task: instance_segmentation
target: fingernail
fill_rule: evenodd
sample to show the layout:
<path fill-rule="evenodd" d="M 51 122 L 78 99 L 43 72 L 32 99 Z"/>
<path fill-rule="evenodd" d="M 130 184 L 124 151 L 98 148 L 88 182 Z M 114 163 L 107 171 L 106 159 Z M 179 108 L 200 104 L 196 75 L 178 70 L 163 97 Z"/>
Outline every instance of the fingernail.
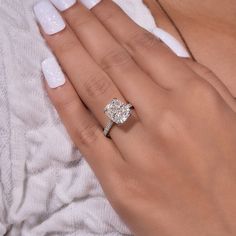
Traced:
<path fill-rule="evenodd" d="M 95 6 L 100 2 L 102 1 L 100 0 L 80 0 L 80 1 L 83 5 L 89 9 L 91 9 Z"/>
<path fill-rule="evenodd" d="M 49 58 L 48 58 L 42 62 L 42 70 L 45 78 L 47 82 L 49 87 L 52 88 L 56 88 L 65 84 L 65 77 L 58 63 L 55 58 L 51 57 Z"/>
<path fill-rule="evenodd" d="M 37 3 L 34 7 L 34 12 L 36 17 L 38 21 L 42 27 L 45 33 L 51 35 L 61 31 L 66 27 L 65 23 L 63 19 L 54 6 L 48 1 L 44 0 Z"/>
<path fill-rule="evenodd" d="M 170 34 L 162 29 L 157 27 L 151 32 L 156 36 L 165 44 L 174 52 L 177 56 L 185 58 L 190 58 L 190 54 L 188 52 L 180 42 Z"/>
<path fill-rule="evenodd" d="M 74 5 L 77 1 L 75 0 L 51 0 L 51 2 L 55 5 L 58 10 L 63 11 L 67 10 L 69 8 Z"/>

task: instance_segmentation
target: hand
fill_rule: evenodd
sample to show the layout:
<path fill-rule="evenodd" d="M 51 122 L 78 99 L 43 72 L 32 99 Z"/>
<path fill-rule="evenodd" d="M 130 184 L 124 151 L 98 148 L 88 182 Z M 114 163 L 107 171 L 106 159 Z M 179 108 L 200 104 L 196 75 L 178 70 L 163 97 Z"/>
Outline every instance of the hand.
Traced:
<path fill-rule="evenodd" d="M 59 71 L 45 71 L 50 86 L 46 85 L 47 91 L 74 143 L 84 155 L 99 180 L 108 199 L 117 212 L 136 235 L 211 236 L 235 235 L 236 201 L 236 105 L 232 96 L 216 77 L 205 68 L 189 60 L 181 60 L 157 39 L 134 23 L 110 0 L 103 0 L 90 11 L 78 3 L 61 13 L 66 23 L 65 29 L 58 14 L 47 4 L 42 7 L 49 7 L 39 16 L 42 5 L 36 5 L 35 11 L 43 27 L 42 32 L 48 44 L 58 59 L 67 76 L 65 82 Z M 111 131 L 111 139 L 104 137 L 102 129 L 108 121 L 102 109 L 114 97 L 131 103 L 136 110 L 124 126 L 114 126 Z M 58 75 L 58 81 L 52 81 L 52 76 Z M 53 23 L 47 22 L 53 13 Z M 47 69 L 49 61 L 45 61 L 43 65 Z"/>

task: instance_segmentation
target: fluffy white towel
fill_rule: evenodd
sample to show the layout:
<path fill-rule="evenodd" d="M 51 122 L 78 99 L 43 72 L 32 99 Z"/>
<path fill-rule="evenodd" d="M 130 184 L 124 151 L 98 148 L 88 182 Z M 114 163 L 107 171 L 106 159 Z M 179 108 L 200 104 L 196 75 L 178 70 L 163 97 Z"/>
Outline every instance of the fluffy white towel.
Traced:
<path fill-rule="evenodd" d="M 81 235 L 85 236 L 94 235 L 129 235 L 129 231 L 111 208 L 90 168 L 79 152 L 74 149 L 61 123 L 42 86 L 41 63 L 50 53 L 38 31 L 32 11 L 32 6 L 38 0 L 0 0 L 0 235 L 15 236 L 64 236 Z M 119 5 L 139 24 L 151 31 L 156 27 L 153 19 L 146 7 L 142 4 L 142 0 L 115 0 Z"/>

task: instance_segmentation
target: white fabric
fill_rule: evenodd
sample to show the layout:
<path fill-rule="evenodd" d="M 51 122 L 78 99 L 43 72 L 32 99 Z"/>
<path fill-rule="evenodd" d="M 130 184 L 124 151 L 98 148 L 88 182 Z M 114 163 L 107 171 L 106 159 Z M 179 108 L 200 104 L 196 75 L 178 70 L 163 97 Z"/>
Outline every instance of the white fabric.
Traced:
<path fill-rule="evenodd" d="M 32 11 L 35 0 L 0 0 L 0 235 L 15 236 L 54 236 L 58 235 L 62 236 L 79 235 L 85 236 L 100 235 L 128 235 L 129 231 L 114 212 L 105 197 L 97 181 L 89 167 L 78 151 L 74 149 L 60 121 L 43 88 L 41 68 L 41 63 L 50 53 L 39 33 Z M 151 31 L 155 24 L 148 10 L 143 5 L 141 0 L 116 0 L 137 22 Z"/>

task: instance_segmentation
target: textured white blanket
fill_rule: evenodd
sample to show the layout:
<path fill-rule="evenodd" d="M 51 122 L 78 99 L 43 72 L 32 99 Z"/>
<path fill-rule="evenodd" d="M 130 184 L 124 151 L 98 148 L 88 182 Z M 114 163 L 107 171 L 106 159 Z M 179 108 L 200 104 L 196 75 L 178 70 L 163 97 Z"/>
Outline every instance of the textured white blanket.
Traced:
<path fill-rule="evenodd" d="M 39 33 L 31 9 L 36 0 L 0 0 L 0 235 L 15 236 L 59 236 L 80 235 L 84 236 L 95 235 L 128 235 L 129 231 L 111 208 L 91 170 L 78 151 L 74 149 L 61 123 L 42 86 L 41 62 L 50 53 Z M 139 24 L 151 31 L 155 26 L 154 20 L 147 9 L 143 5 L 141 0 L 115 0 Z"/>

